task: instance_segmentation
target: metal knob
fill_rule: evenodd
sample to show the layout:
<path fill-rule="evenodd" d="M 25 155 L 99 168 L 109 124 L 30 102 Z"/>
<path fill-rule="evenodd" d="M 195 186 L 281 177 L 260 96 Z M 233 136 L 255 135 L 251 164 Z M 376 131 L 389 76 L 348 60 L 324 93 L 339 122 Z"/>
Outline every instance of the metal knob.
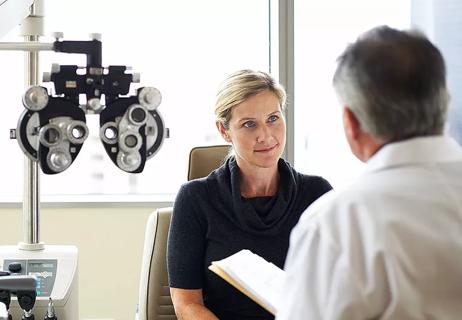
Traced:
<path fill-rule="evenodd" d="M 26 108 L 32 111 L 37 111 L 41 110 L 46 107 L 47 103 L 48 105 L 49 98 L 47 90 L 43 87 L 39 86 L 33 86 L 29 88 L 28 88 L 25 93 L 23 97 L 23 103 Z"/>
<path fill-rule="evenodd" d="M 149 110 L 155 110 L 161 103 L 162 98 L 161 94 L 159 90 L 153 87 L 145 87 L 143 88 L 142 88 L 138 95 L 138 99 L 141 105 L 145 107 Z"/>
<path fill-rule="evenodd" d="M 51 73 L 59 73 L 60 71 L 60 65 L 57 63 L 53 63 L 51 67 Z"/>
<path fill-rule="evenodd" d="M 96 40 L 101 41 L 102 37 L 101 33 L 90 33 L 89 36 L 91 40 Z"/>
<path fill-rule="evenodd" d="M 64 37 L 63 32 L 53 32 L 51 33 L 52 37 L 54 37 L 58 42 L 58 40 L 63 38 Z"/>
<path fill-rule="evenodd" d="M 49 72 L 44 72 L 42 76 L 42 82 L 50 82 L 51 80 L 51 73 Z"/>
<path fill-rule="evenodd" d="M 101 103 L 100 99 L 96 98 L 91 98 L 87 103 L 87 105 L 88 109 L 89 109 L 96 112 L 100 110 L 102 106 Z"/>
<path fill-rule="evenodd" d="M 65 152 L 61 150 L 55 150 L 51 151 L 47 158 L 47 163 L 50 168 L 54 171 L 57 172 L 61 172 L 68 168 L 71 164 L 72 160 L 70 154 Z"/>
<path fill-rule="evenodd" d="M 140 83 L 140 73 L 133 73 L 132 78 L 132 82 L 135 83 Z"/>

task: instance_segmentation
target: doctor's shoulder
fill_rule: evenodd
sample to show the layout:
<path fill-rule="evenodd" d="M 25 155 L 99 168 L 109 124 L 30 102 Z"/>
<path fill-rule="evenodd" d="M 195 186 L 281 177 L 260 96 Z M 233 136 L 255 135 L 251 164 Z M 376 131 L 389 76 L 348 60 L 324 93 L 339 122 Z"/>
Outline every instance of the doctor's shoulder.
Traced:
<path fill-rule="evenodd" d="M 353 184 L 347 187 L 332 190 L 326 193 L 308 207 L 306 211 L 302 215 L 299 221 L 299 225 L 307 225 L 330 228 L 331 227 L 335 228 L 342 224 L 342 220 L 351 218 L 351 216 L 357 213 L 356 207 L 357 209 L 367 197 L 368 190 L 361 185 Z"/>

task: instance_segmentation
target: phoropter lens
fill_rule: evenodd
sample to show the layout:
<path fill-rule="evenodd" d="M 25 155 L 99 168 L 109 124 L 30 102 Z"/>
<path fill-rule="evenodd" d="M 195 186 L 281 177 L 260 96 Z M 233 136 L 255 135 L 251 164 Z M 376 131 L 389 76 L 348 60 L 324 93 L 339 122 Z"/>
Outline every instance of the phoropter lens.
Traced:
<path fill-rule="evenodd" d="M 112 140 L 116 138 L 117 136 L 117 128 L 113 127 L 107 127 L 104 132 L 105 137 L 108 139 Z"/>
<path fill-rule="evenodd" d="M 138 141 L 137 137 L 134 135 L 127 135 L 124 141 L 126 146 L 130 148 L 134 148 L 137 145 Z"/>
<path fill-rule="evenodd" d="M 55 144 L 58 140 L 59 142 L 60 132 L 54 128 L 51 128 L 45 132 L 44 137 L 46 141 L 50 144 Z"/>
<path fill-rule="evenodd" d="M 132 106 L 131 110 L 129 112 L 129 119 L 133 124 L 138 125 L 142 125 L 145 121 L 147 116 L 146 112 L 143 107 L 137 106 L 138 107 Z"/>
<path fill-rule="evenodd" d="M 77 125 L 79 126 L 75 126 L 72 130 L 72 136 L 77 139 L 82 139 L 80 138 L 84 137 L 86 130 L 83 126 Z"/>

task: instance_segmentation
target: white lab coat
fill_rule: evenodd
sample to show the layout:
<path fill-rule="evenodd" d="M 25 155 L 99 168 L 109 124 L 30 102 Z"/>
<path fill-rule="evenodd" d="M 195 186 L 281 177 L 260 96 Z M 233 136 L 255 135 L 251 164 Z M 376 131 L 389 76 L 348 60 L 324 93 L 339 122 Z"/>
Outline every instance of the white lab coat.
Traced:
<path fill-rule="evenodd" d="M 368 161 L 365 174 L 351 186 L 343 190 L 330 192 L 313 204 L 303 215 L 291 234 L 290 247 L 285 266 L 288 276 L 283 293 L 284 298 L 278 308 L 277 320 L 316 319 L 462 319 L 462 148 L 451 138 L 440 136 L 411 139 L 386 145 Z"/>

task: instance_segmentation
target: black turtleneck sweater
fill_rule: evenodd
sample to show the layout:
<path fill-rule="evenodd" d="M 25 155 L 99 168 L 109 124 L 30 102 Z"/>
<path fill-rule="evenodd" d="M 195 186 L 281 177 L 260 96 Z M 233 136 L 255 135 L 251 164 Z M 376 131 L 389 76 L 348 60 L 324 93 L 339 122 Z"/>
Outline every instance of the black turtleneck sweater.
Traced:
<path fill-rule="evenodd" d="M 188 289 L 203 289 L 204 303 L 220 320 L 274 319 L 273 316 L 208 269 L 211 262 L 225 258 L 243 249 L 247 249 L 282 268 L 287 254 L 290 233 L 304 211 L 310 204 L 322 195 L 332 189 L 329 183 L 321 177 L 304 175 L 297 172 L 286 162 L 280 158 L 278 165 L 280 180 L 277 195 L 244 199 L 240 194 L 239 169 L 234 157 L 230 157 L 225 164 L 213 172 L 207 177 L 191 181 L 182 186 L 175 200 L 168 241 L 167 260 L 170 287 Z"/>

